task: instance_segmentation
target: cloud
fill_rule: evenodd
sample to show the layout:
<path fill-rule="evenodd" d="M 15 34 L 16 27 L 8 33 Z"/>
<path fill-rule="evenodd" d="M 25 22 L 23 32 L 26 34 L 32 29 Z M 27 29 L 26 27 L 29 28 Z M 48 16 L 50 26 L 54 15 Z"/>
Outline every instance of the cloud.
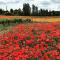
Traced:
<path fill-rule="evenodd" d="M 46 1 L 42 1 L 41 4 L 44 5 L 50 5 L 50 2 Z"/>
<path fill-rule="evenodd" d="M 51 4 L 51 0 L 33 0 L 31 4 L 33 4 L 39 7 L 40 10 L 41 8 L 44 9 L 48 9 L 48 8 Z"/>
<path fill-rule="evenodd" d="M 21 1 L 17 0 L 0 0 L 0 4 L 4 5 L 2 4 L 8 4 L 19 3 Z"/>
<path fill-rule="evenodd" d="M 19 1 L 18 0 L 16 1 L 11 2 L 13 1 L 9 2 L 7 2 L 7 4 L 11 3 L 11 4 L 15 3 L 19 3 Z"/>
<path fill-rule="evenodd" d="M 51 0 L 53 3 L 60 4 L 60 0 Z"/>
<path fill-rule="evenodd" d="M 3 8 L 5 6 L 4 10 L 5 9 L 7 4 L 9 10 L 11 8 L 16 9 L 21 8 L 22 10 L 23 4 L 24 3 L 29 3 L 31 7 L 33 3 L 34 5 L 39 7 L 39 10 L 41 8 L 45 9 L 54 10 L 60 10 L 60 0 L 0 0 L 0 8 Z"/>
<path fill-rule="evenodd" d="M 0 0 L 0 5 L 2 5 L 7 4 L 5 3 L 1 1 Z"/>

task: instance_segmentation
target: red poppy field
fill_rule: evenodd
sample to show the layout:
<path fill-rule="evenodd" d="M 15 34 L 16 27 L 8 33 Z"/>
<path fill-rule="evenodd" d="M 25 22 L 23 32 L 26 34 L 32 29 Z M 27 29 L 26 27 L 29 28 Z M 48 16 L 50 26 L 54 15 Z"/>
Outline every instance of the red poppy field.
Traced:
<path fill-rule="evenodd" d="M 2 34 L 0 34 L 0 60 L 60 60 L 60 23 L 30 23 L 26 24 L 19 24 L 13 27 L 12 28 L 9 32 Z"/>

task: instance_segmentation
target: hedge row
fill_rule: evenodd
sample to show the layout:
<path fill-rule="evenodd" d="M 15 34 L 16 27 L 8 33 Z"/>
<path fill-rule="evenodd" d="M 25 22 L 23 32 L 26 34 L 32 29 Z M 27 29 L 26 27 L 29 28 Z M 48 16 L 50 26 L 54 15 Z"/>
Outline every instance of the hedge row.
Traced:
<path fill-rule="evenodd" d="M 33 22 L 29 19 L 10 19 L 12 20 L 8 19 L 0 19 L 0 24 L 4 24 L 9 23 L 7 24 L 12 23 L 28 23 Z"/>

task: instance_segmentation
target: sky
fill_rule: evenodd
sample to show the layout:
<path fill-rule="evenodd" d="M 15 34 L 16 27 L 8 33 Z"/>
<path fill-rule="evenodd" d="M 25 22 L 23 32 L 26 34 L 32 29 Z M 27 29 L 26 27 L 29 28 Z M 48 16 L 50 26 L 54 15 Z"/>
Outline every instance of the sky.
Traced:
<path fill-rule="evenodd" d="M 9 11 L 12 7 L 12 9 L 16 9 L 21 8 L 22 10 L 23 4 L 24 3 L 29 3 L 31 7 L 33 3 L 34 5 L 38 6 L 39 9 L 45 9 L 52 10 L 56 10 L 60 11 L 60 0 L 0 0 L 0 8 L 4 9 L 5 11 L 6 9 L 6 5 L 7 7 L 7 8 Z"/>

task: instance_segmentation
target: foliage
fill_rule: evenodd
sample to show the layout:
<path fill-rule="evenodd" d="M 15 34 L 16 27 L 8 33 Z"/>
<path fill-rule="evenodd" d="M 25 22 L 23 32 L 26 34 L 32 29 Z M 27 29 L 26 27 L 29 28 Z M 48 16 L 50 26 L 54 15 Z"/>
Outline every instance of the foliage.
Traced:
<path fill-rule="evenodd" d="M 60 16 L 60 11 L 56 11 L 52 10 L 51 12 L 49 9 L 49 11 L 46 9 L 47 10 L 43 9 L 39 9 L 38 11 L 38 7 L 34 5 L 32 5 L 32 9 L 29 4 L 30 3 L 24 3 L 23 5 L 23 9 L 19 9 L 21 8 L 17 9 L 13 10 L 14 9 L 10 9 L 10 11 L 5 11 L 1 9 L 0 10 L 0 15 L 8 15 L 21 16 Z"/>
<path fill-rule="evenodd" d="M 8 19 L 0 19 L 0 24 L 5 24 L 16 23 L 28 23 L 33 22 L 29 19 L 10 19 L 12 20 Z"/>

